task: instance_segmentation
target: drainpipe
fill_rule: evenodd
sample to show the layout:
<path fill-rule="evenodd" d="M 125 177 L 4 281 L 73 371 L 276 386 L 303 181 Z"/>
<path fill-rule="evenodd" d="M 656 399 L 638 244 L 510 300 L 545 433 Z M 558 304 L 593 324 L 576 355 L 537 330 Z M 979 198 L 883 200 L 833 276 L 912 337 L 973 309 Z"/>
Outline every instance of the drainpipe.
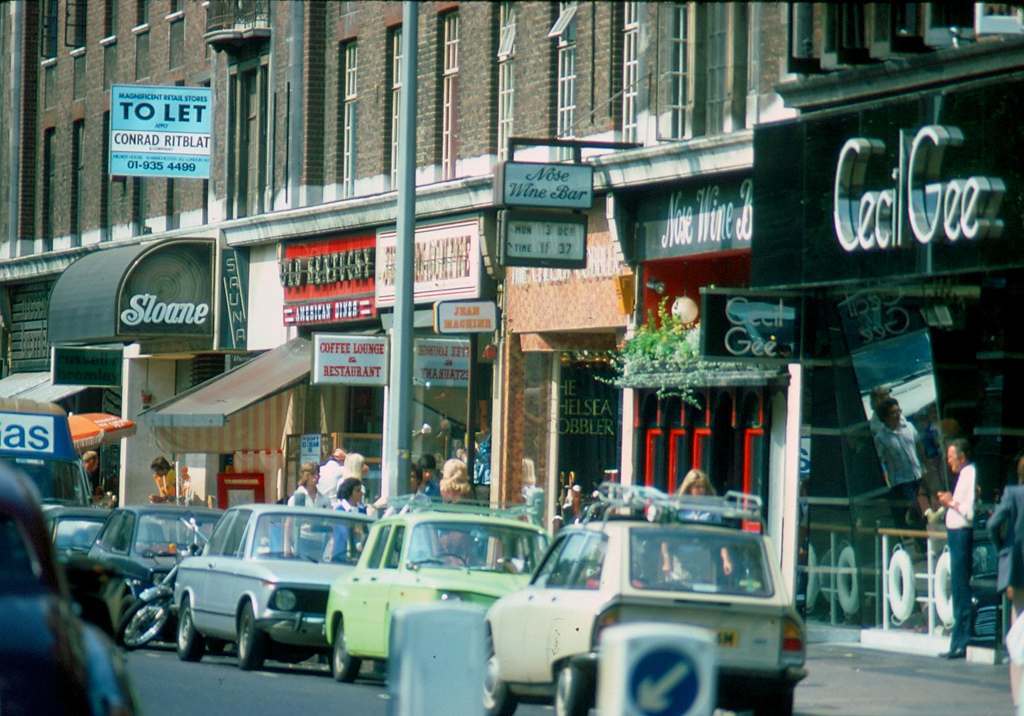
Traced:
<path fill-rule="evenodd" d="M 9 105 L 10 109 L 10 120 L 8 146 L 9 159 L 8 176 L 9 189 L 8 200 L 8 242 L 0 253 L 5 258 L 12 258 L 18 255 L 20 207 L 20 136 L 22 120 L 23 53 L 24 3 L 13 3 L 2 10 L 10 13 L 12 38 L 10 56 L 11 60 Z"/>

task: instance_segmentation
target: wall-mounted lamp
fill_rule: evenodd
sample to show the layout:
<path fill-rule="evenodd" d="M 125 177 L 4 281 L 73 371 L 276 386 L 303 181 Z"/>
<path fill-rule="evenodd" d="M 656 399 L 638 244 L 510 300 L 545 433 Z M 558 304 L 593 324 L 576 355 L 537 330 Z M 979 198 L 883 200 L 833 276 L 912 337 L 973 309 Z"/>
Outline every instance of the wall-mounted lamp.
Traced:
<path fill-rule="evenodd" d="M 646 280 L 645 285 L 648 289 L 658 294 L 664 294 L 666 286 L 664 282 L 656 279 L 651 278 Z"/>
<path fill-rule="evenodd" d="M 672 315 L 685 325 L 693 324 L 699 319 L 699 307 L 694 300 L 686 296 L 681 296 L 674 300 L 671 307 Z"/>

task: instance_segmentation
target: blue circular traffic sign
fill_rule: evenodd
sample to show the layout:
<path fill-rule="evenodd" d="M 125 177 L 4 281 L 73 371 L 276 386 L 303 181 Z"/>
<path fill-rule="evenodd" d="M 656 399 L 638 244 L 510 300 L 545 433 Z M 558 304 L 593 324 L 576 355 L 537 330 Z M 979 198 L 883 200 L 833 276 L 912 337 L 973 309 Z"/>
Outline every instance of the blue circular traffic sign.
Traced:
<path fill-rule="evenodd" d="M 629 679 L 629 694 L 635 709 L 645 716 L 679 716 L 688 712 L 697 701 L 701 690 L 697 665 L 690 655 L 679 649 L 660 647 L 648 652 L 636 662 Z"/>

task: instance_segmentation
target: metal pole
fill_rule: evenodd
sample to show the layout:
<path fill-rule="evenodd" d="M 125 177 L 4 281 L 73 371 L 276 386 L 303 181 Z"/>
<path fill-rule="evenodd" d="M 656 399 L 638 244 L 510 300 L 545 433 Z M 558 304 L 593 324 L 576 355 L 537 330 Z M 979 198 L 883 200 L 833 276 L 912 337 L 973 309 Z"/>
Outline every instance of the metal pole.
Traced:
<path fill-rule="evenodd" d="M 409 472 L 411 453 L 411 409 L 414 294 L 415 179 L 417 84 L 418 2 L 407 0 L 403 4 L 401 86 L 399 122 L 397 224 L 395 269 L 395 302 L 390 361 L 390 393 L 393 409 L 389 411 L 387 444 L 395 447 L 387 453 L 388 471 L 382 486 L 383 495 L 387 497 L 397 494 Z"/>
<path fill-rule="evenodd" d="M 477 427 L 474 418 L 474 413 L 477 394 L 475 383 L 478 378 L 475 368 L 477 360 L 477 335 L 472 333 L 468 335 L 469 341 L 469 372 L 467 378 L 467 399 L 466 434 L 465 445 L 468 476 L 474 487 L 474 499 L 479 499 L 476 490 L 474 465 L 476 457 L 475 434 Z"/>

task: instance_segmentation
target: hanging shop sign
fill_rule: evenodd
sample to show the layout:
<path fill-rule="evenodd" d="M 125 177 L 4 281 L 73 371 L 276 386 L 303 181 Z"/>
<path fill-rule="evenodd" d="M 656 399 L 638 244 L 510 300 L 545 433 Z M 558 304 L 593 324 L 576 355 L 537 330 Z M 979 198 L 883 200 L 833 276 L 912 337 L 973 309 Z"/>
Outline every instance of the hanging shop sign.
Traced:
<path fill-rule="evenodd" d="M 50 351 L 48 341 L 48 304 L 53 282 L 47 281 L 36 283 L 16 285 L 9 289 L 10 307 L 10 372 L 46 371 L 50 366 Z"/>
<path fill-rule="evenodd" d="M 435 304 L 434 321 L 434 329 L 436 333 L 449 334 L 480 333 L 494 333 L 498 328 L 496 304 L 492 301 L 448 301 Z"/>
<path fill-rule="evenodd" d="M 1024 82 L 1018 81 L 945 87 L 940 93 L 880 101 L 822 117 L 810 116 L 754 129 L 754 193 L 758 238 L 752 252 L 752 284 L 759 286 L 800 286 L 871 282 L 891 278 L 967 273 L 1024 266 L 1024 245 L 1018 240 L 1024 225 L 1024 168 L 1018 159 L 1024 150 L 1024 137 L 1004 130 L 1024 109 Z"/>
<path fill-rule="evenodd" d="M 283 324 L 288 325 L 302 325 L 340 323 L 373 319 L 377 314 L 374 294 L 375 274 L 376 237 L 371 234 L 291 243 L 284 245 L 280 262 L 280 279 L 284 291 Z"/>
<path fill-rule="evenodd" d="M 120 388 L 122 383 L 123 350 L 118 349 L 54 346 L 53 351 L 51 382 L 55 385 L 70 385 Z"/>
<path fill-rule="evenodd" d="M 170 86 L 112 85 L 110 105 L 110 138 L 109 173 L 113 176 L 168 177 L 209 179 L 213 92 L 211 88 Z"/>
<path fill-rule="evenodd" d="M 587 266 L 587 215 L 581 214 L 512 210 L 502 210 L 499 217 L 500 240 L 499 245 L 499 263 L 505 266 L 538 267 L 570 269 L 581 269 Z"/>
<path fill-rule="evenodd" d="M 593 205 L 593 167 L 589 165 L 550 163 L 504 162 L 498 164 L 495 185 L 495 204 L 499 206 L 576 209 L 590 209 Z"/>
<path fill-rule="evenodd" d="M 387 384 L 388 370 L 388 348 L 386 336 L 359 336 L 335 334 L 314 334 L 312 378 L 312 383 L 318 385 L 330 384 L 366 386 L 382 386 Z"/>
<path fill-rule="evenodd" d="M 248 305 L 248 255 L 246 250 L 223 247 L 219 250 L 220 260 L 220 316 L 217 347 L 223 350 L 245 350 L 247 345 Z"/>
<path fill-rule="evenodd" d="M 683 187 L 651 197 L 645 196 L 636 207 L 637 239 L 642 260 L 652 260 L 739 249 L 750 249 L 753 230 L 753 182 L 749 176 L 741 175 L 688 183 Z"/>
<path fill-rule="evenodd" d="M 173 243 L 145 255 L 132 269 L 123 282 L 118 302 L 119 334 L 124 335 L 183 335 L 212 336 L 214 320 L 213 314 L 212 279 L 213 244 L 206 241 Z"/>
<path fill-rule="evenodd" d="M 415 231 L 414 286 L 414 299 L 417 304 L 452 299 L 477 298 L 480 291 L 480 217 L 448 223 L 417 226 Z M 394 306 L 395 300 L 396 231 L 388 230 L 377 233 L 376 302 L 378 307 Z"/>
<path fill-rule="evenodd" d="M 468 340 L 451 339 L 415 338 L 413 376 L 414 384 L 430 388 L 443 387 L 465 388 L 468 384 L 470 368 L 470 345 Z"/>
<path fill-rule="evenodd" d="M 701 356 L 706 360 L 747 361 L 761 363 L 790 363 L 800 359 L 801 298 L 795 294 L 766 294 L 734 289 L 701 289 Z"/>

